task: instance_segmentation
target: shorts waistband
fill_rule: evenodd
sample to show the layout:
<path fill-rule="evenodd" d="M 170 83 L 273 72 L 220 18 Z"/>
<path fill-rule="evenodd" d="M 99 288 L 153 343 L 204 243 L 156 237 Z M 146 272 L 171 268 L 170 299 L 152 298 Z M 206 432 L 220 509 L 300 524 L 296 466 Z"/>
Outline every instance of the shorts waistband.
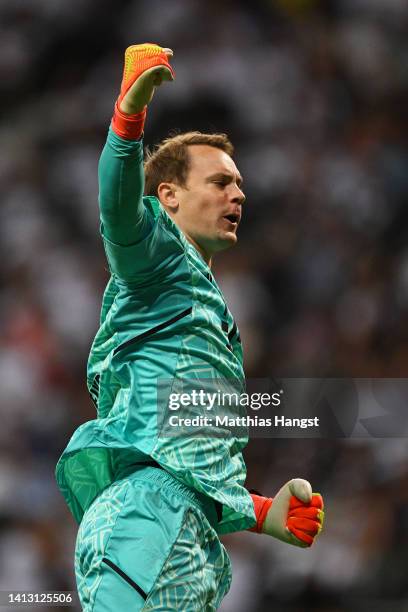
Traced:
<path fill-rule="evenodd" d="M 171 494 L 179 496 L 203 512 L 212 527 L 216 528 L 218 524 L 220 516 L 221 505 L 211 498 L 195 490 L 190 488 L 179 481 L 167 471 L 157 464 L 154 463 L 150 464 L 144 464 L 129 466 L 126 477 L 132 480 L 137 480 L 146 481 L 159 486 L 164 492 L 168 491 Z M 126 476 L 122 473 L 121 478 Z"/>

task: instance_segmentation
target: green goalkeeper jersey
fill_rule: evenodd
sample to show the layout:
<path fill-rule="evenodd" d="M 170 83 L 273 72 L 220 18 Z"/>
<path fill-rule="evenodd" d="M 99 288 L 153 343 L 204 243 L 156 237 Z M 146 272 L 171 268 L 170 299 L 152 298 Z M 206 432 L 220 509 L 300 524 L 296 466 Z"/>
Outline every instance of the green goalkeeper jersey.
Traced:
<path fill-rule="evenodd" d="M 211 497 L 222 505 L 222 517 L 217 530 L 222 533 L 245 529 L 255 523 L 252 499 L 244 486 L 246 471 L 241 451 L 248 441 L 245 433 L 214 436 L 204 433 L 192 436 L 161 435 L 159 413 L 165 411 L 168 399 L 158 396 L 158 381 L 202 379 L 244 381 L 241 344 L 238 329 L 208 266 L 154 197 L 143 197 L 143 142 L 123 140 L 110 130 L 99 166 L 101 221 L 101 231 L 111 275 L 103 297 L 99 329 L 94 340 L 89 357 L 87 373 L 88 388 L 97 408 L 97 419 L 85 423 L 76 430 L 57 465 L 57 482 L 77 522 L 98 494 L 135 464 L 153 461 L 188 486 Z M 129 217 L 125 242 L 110 240 L 110 230 L 127 213 Z M 135 239 L 128 243 L 129 232 Z"/>

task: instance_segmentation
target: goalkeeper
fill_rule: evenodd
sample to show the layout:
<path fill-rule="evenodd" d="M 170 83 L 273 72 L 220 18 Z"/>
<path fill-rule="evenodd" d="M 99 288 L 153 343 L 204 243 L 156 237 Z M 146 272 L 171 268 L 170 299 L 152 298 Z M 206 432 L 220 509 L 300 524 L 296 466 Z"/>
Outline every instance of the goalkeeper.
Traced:
<path fill-rule="evenodd" d="M 158 85 L 175 78 L 170 62 L 172 51 L 149 43 L 127 48 L 122 85 L 99 166 L 101 232 L 111 275 L 103 297 L 100 326 L 90 352 L 87 378 L 89 391 L 97 407 L 97 418 L 78 427 L 57 465 L 57 481 L 79 526 L 75 566 L 79 594 L 84 612 L 111 612 L 119 610 L 215 611 L 230 587 L 231 564 L 218 535 L 245 529 L 266 533 L 295 546 L 310 547 L 323 522 L 322 496 L 312 493 L 309 482 L 297 478 L 286 483 L 273 499 L 250 493 L 244 487 L 246 472 L 241 452 L 248 439 L 234 436 L 166 437 L 158 435 L 158 379 L 244 379 L 239 331 L 212 274 L 212 255 L 235 244 L 243 206 L 242 178 L 232 158 L 233 148 L 226 135 L 190 132 L 167 139 L 143 162 L 142 138 L 147 108 Z"/>

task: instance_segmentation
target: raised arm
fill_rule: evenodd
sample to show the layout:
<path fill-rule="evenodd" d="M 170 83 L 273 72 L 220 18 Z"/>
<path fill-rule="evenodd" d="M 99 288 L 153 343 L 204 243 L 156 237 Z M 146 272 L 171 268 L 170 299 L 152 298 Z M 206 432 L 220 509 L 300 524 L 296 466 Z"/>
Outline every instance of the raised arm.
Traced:
<path fill-rule="evenodd" d="M 141 139 L 143 132 L 147 107 L 151 100 L 157 87 L 164 81 L 174 79 L 174 74 L 168 60 L 173 54 L 171 50 L 152 44 L 143 44 L 130 46 L 126 51 L 124 70 L 120 93 L 116 103 L 113 117 L 106 144 L 101 155 L 99 166 L 99 201 L 103 236 L 109 240 L 120 245 L 130 245 L 142 239 L 149 231 L 151 221 L 145 213 L 143 202 L 144 177 L 143 168 L 143 147 Z"/>

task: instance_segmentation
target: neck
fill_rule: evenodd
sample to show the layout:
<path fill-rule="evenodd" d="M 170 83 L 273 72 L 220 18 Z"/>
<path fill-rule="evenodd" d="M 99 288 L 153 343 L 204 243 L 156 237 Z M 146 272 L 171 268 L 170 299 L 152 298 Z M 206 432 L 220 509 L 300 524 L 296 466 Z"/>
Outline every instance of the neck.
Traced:
<path fill-rule="evenodd" d="M 208 254 L 196 241 L 186 234 L 185 235 L 188 241 L 192 244 L 202 257 L 210 269 L 212 265 L 212 255 Z"/>
<path fill-rule="evenodd" d="M 165 211 L 172 220 L 178 227 L 182 232 L 185 237 L 195 248 L 201 256 L 210 269 L 212 265 L 212 255 L 206 251 L 190 236 L 187 233 L 179 223 L 177 223 L 175 215 L 163 205 L 160 199 L 160 203 Z"/>

